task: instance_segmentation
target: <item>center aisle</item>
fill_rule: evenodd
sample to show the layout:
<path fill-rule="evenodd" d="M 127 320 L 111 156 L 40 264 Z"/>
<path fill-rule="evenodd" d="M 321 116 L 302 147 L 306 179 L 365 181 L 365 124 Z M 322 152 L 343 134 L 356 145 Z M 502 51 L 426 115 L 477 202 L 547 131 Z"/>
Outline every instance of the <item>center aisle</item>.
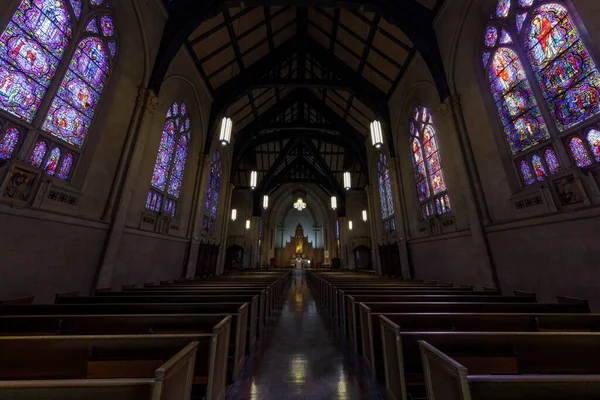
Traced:
<path fill-rule="evenodd" d="M 263 357 L 259 362 L 257 373 L 248 383 L 245 395 L 230 398 L 241 399 L 363 399 L 360 387 L 353 378 L 349 367 L 344 361 L 342 350 L 336 345 L 335 340 L 324 324 L 323 320 L 319 313 L 318 306 L 309 289 L 304 271 L 294 271 L 290 288 L 281 313 L 274 322 L 272 334 Z"/>

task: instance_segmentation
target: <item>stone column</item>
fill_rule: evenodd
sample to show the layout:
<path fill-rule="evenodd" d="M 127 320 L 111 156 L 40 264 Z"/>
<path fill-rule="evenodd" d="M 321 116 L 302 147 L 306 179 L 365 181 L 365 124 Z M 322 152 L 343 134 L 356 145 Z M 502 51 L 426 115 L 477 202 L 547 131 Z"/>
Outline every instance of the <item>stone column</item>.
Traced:
<path fill-rule="evenodd" d="M 124 232 L 127 214 L 132 196 L 137 186 L 139 170 L 144 153 L 148 135 L 140 135 L 140 132 L 148 132 L 151 128 L 158 101 L 157 97 L 153 91 L 148 89 L 140 89 L 136 103 L 136 111 L 139 107 L 139 112 L 134 112 L 133 118 L 138 117 L 136 121 L 132 121 L 128 132 L 124 149 L 122 153 L 117 172 L 105 211 L 104 218 L 111 222 L 100 263 L 91 290 L 112 287 L 112 278 L 122 237 Z"/>
<path fill-rule="evenodd" d="M 185 278 L 194 278 L 197 263 L 199 247 L 201 242 L 202 223 L 204 212 L 204 201 L 206 194 L 207 179 L 203 179 L 205 172 L 210 170 L 210 158 L 205 154 L 200 154 L 199 159 L 198 174 L 196 178 L 196 184 L 197 190 L 196 195 L 196 202 L 192 211 L 190 219 L 190 226 L 189 231 L 191 235 L 185 273 Z"/>
<path fill-rule="evenodd" d="M 226 253 L 228 242 L 228 233 L 229 223 L 231 215 L 231 205 L 233 194 L 235 187 L 233 184 L 228 184 L 227 187 L 223 210 L 219 248 L 219 253 L 217 263 L 216 274 L 221 275 L 224 270 L 225 261 L 226 257 Z"/>
<path fill-rule="evenodd" d="M 351 233 L 348 227 L 349 218 L 344 216 L 338 218 L 339 223 L 340 235 L 340 252 L 339 257 L 341 261 L 341 268 L 348 269 L 350 268 L 350 262 L 352 249 L 350 249 L 351 243 Z"/>
<path fill-rule="evenodd" d="M 402 276 L 408 278 L 413 278 L 412 274 L 413 270 L 409 256 L 408 241 L 409 233 L 409 229 L 406 204 L 404 196 L 404 187 L 400 167 L 400 163 L 398 158 L 390 158 L 388 162 L 388 166 L 390 170 L 392 185 L 392 193 L 396 223 L 396 241 L 399 245 L 401 268 Z"/>
<path fill-rule="evenodd" d="M 365 190 L 367 198 L 367 206 L 368 218 L 369 232 L 371 240 L 371 258 L 374 271 L 378 274 L 381 274 L 381 263 L 378 250 L 379 236 L 379 231 L 377 228 L 377 221 L 380 221 L 379 214 L 376 210 L 378 210 L 373 201 L 372 190 L 370 185 L 366 185 L 364 190 Z"/>

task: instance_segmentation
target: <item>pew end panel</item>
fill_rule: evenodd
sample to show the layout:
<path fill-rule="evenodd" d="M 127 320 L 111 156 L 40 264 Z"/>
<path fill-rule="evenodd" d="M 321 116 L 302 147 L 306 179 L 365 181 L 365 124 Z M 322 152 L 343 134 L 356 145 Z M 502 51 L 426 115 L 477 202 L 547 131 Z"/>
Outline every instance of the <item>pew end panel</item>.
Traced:
<path fill-rule="evenodd" d="M 468 372 L 467 368 L 425 341 L 418 341 L 421 354 L 425 380 L 426 391 L 428 400 L 471 400 L 467 376 Z"/>
<path fill-rule="evenodd" d="M 385 317 L 380 315 L 381 333 L 383 349 L 384 364 L 385 384 L 386 394 L 389 399 L 396 400 L 407 399 L 407 391 L 405 382 L 404 365 L 405 364 L 398 362 L 403 359 L 402 352 L 402 346 L 398 344 L 401 339 L 400 334 L 400 327 Z"/>
<path fill-rule="evenodd" d="M 372 338 L 373 336 L 373 329 L 371 319 L 371 309 L 363 303 L 359 303 L 359 313 L 361 333 L 362 353 L 364 363 L 371 372 L 373 381 L 377 379 L 375 364 L 375 351 Z"/>
<path fill-rule="evenodd" d="M 169 400 L 190 399 L 194 377 L 195 365 L 199 342 L 192 342 L 164 364 L 157 369 L 155 373 L 155 379 L 157 383 L 154 388 L 153 399 Z M 217 397 L 213 397 L 207 392 L 207 399 L 218 399 Z"/>
<path fill-rule="evenodd" d="M 231 324 L 232 316 L 227 316 L 221 323 L 214 327 L 213 332 L 213 339 L 211 345 L 211 352 L 209 362 L 210 367 L 209 372 L 209 381 L 212 384 L 208 386 L 207 399 L 214 400 L 220 400 L 224 399 L 226 395 L 227 375 L 227 364 L 229 349 Z"/>

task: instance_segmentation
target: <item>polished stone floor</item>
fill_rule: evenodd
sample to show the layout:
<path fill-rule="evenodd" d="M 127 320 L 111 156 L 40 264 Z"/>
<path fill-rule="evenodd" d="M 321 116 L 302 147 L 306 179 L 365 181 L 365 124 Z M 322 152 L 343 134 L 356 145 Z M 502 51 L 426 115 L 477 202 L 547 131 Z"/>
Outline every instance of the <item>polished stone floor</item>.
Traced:
<path fill-rule="evenodd" d="M 347 362 L 344 353 L 326 326 L 327 320 L 320 314 L 315 301 L 308 287 L 305 274 L 301 271 L 295 271 L 289 291 L 280 314 L 275 319 L 271 333 L 263 354 L 257 360 L 250 377 L 243 380 L 245 390 L 239 387 L 230 394 L 230 399 L 348 399 L 363 399 L 369 397 L 364 394 L 356 380 L 354 370 Z"/>

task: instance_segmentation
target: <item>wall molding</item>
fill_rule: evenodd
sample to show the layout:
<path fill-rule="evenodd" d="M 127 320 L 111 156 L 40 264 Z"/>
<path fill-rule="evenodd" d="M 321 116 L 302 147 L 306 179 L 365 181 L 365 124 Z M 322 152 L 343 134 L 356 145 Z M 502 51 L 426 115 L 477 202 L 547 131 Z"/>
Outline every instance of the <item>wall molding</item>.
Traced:
<path fill-rule="evenodd" d="M 101 230 L 107 230 L 110 224 L 99 220 L 95 220 L 54 212 L 50 212 L 32 208 L 6 205 L 0 205 L 0 215 L 7 215 L 15 217 L 25 218 L 48 222 L 58 223 L 62 224 Z"/>

